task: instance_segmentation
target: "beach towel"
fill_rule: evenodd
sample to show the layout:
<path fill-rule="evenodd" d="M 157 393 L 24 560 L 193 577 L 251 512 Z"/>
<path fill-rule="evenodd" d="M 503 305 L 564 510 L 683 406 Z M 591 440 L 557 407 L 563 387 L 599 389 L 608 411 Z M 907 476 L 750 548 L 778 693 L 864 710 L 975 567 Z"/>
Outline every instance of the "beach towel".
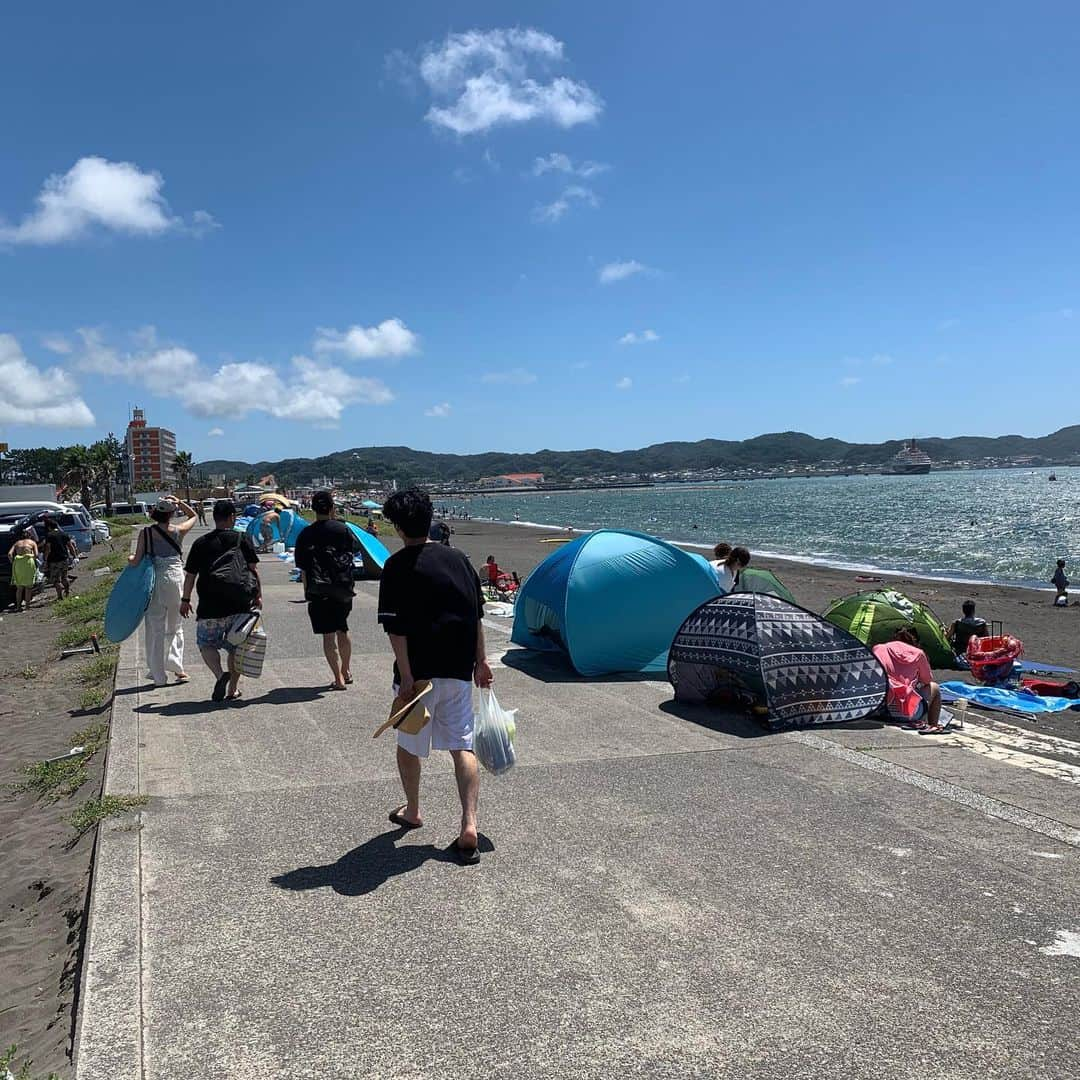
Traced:
<path fill-rule="evenodd" d="M 12 561 L 11 583 L 14 588 L 32 588 L 35 584 L 37 572 L 37 565 L 33 555 L 27 553 L 16 555 Z"/>
<path fill-rule="evenodd" d="M 1011 690 L 998 687 L 977 686 L 955 681 L 941 684 L 942 701 L 967 700 L 986 709 L 1024 715 L 1052 713 L 1078 707 L 1077 701 L 1064 697 L 1048 697 L 1035 694 L 1027 690 Z"/>

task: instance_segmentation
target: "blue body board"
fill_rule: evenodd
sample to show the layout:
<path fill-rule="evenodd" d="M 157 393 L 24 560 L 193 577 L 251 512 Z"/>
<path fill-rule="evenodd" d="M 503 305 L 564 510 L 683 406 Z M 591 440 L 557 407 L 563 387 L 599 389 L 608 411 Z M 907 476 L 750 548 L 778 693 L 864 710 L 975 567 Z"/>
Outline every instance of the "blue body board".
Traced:
<path fill-rule="evenodd" d="M 112 642 L 119 643 L 133 634 L 142 621 L 155 586 L 155 573 L 152 559 L 145 558 L 136 564 L 125 567 L 114 584 L 107 601 L 104 623 L 105 636 Z"/>

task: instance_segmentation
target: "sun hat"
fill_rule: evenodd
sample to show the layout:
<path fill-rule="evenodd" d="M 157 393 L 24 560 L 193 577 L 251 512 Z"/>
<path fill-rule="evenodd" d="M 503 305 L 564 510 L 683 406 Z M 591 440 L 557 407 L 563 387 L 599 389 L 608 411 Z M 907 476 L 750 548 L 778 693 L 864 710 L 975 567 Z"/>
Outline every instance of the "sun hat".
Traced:
<path fill-rule="evenodd" d="M 153 508 L 154 512 L 173 514 L 176 509 L 176 504 L 172 501 L 168 499 L 162 498 L 157 501 Z"/>

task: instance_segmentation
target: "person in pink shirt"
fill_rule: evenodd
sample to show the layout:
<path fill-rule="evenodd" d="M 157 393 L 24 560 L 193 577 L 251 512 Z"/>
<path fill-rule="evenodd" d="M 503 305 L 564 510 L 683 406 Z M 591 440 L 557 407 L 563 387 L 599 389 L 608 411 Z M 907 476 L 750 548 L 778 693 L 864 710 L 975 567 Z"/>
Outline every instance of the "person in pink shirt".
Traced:
<path fill-rule="evenodd" d="M 919 637 L 914 627 L 904 627 L 897 631 L 892 641 L 875 646 L 872 651 L 884 668 L 889 681 L 888 710 L 893 717 L 907 721 L 907 725 L 922 733 L 936 733 L 944 730 L 941 721 L 941 697 L 939 685 L 934 681 L 926 654 L 919 646 Z"/>

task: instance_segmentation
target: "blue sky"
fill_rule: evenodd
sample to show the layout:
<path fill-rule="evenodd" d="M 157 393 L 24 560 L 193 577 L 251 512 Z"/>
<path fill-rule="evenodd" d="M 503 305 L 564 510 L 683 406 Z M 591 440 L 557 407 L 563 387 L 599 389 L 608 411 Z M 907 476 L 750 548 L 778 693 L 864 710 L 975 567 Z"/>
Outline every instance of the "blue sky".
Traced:
<path fill-rule="evenodd" d="M 139 403 L 200 459 L 306 456 L 356 445 L 401 444 L 442 451 L 635 446 L 669 439 L 734 438 L 787 429 L 866 440 L 917 434 L 1042 434 L 1077 419 L 1063 404 L 1079 392 L 1080 291 L 1076 255 L 1080 153 L 1074 134 L 1080 84 L 1080 21 L 1069 3 L 776 4 L 759 11 L 717 3 L 304 5 L 236 3 L 174 6 L 118 3 L 3 12 L 0 131 L 0 382 L 0 439 L 24 446 L 88 440 L 125 428 L 127 406 Z"/>

